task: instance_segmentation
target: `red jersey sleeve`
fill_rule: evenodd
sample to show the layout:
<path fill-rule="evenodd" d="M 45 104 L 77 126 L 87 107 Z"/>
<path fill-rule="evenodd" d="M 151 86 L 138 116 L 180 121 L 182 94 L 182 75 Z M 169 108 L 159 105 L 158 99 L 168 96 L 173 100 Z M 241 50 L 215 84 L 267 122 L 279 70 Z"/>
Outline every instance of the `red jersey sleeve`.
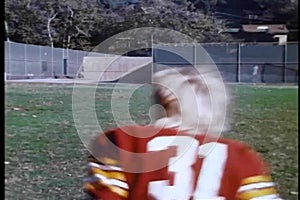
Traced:
<path fill-rule="evenodd" d="M 260 154 L 253 150 L 254 149 L 247 145 L 242 145 L 238 147 L 238 156 L 239 168 L 237 171 L 239 175 L 240 183 L 236 196 L 236 199 L 240 200 L 259 199 L 280 199 L 278 193 L 277 193 L 275 184 L 272 180 L 269 167 L 267 163 Z"/>
<path fill-rule="evenodd" d="M 128 198 L 129 194 L 129 187 L 127 183 L 127 179 L 125 174 L 120 166 L 119 158 L 120 156 L 117 148 L 113 148 L 117 143 L 116 131 L 110 131 L 96 137 L 91 143 L 90 146 L 93 155 L 88 155 L 87 176 L 84 180 L 84 191 L 96 199 L 107 200 L 124 200 Z"/>
<path fill-rule="evenodd" d="M 84 182 L 84 191 L 89 194 L 96 199 L 107 200 L 115 199 L 116 200 L 123 200 L 127 199 L 128 195 L 128 185 L 126 181 L 126 177 L 121 168 L 109 165 L 104 165 L 99 163 L 93 162 L 89 162 L 88 167 L 88 175 Z"/>

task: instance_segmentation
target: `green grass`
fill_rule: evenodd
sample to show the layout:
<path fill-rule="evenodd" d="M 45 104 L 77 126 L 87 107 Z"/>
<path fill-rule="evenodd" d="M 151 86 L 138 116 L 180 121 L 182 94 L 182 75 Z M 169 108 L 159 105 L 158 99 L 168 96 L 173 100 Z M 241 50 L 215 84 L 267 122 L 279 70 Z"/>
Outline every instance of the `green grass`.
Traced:
<path fill-rule="evenodd" d="M 82 179 L 85 174 L 85 162 L 86 151 L 84 146 L 81 142 L 75 128 L 72 113 L 72 87 L 60 85 L 14 84 L 7 84 L 5 102 L 6 123 L 5 134 L 5 161 L 8 162 L 5 167 L 5 191 L 6 199 L 87 199 L 82 192 Z M 272 167 L 272 174 L 274 179 L 278 184 L 281 195 L 286 199 L 298 199 L 298 155 L 298 122 L 297 118 L 298 110 L 297 95 L 299 90 L 291 88 L 263 88 L 244 86 L 232 86 L 232 93 L 235 98 L 235 106 L 232 112 L 236 122 L 232 125 L 233 130 L 224 136 L 241 140 L 250 144 L 265 157 Z M 149 122 L 148 115 L 150 87 L 146 86 L 136 91 L 131 98 L 129 109 L 134 121 L 144 124 Z M 96 104 L 97 115 L 103 129 L 114 128 L 115 124 L 110 109 L 111 89 L 97 89 Z M 122 94 L 127 91 L 120 89 L 119 94 L 120 99 L 125 98 Z"/>
<path fill-rule="evenodd" d="M 234 113 L 236 121 L 233 125 L 233 131 L 226 136 L 232 138 L 247 142 L 253 146 L 258 152 L 260 152 L 269 163 L 272 170 L 272 174 L 273 178 L 278 184 L 279 191 L 285 199 L 298 199 L 298 195 L 294 194 L 298 192 L 298 100 L 298 90 L 294 88 L 259 88 L 255 87 L 235 86 L 232 91 L 233 95 L 236 96 L 238 106 L 235 109 Z"/>

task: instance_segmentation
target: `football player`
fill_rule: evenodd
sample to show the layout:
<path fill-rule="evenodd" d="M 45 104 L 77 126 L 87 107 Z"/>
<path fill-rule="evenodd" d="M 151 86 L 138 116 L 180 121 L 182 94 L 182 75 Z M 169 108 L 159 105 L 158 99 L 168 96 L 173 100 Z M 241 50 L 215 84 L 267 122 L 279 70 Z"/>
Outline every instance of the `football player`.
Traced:
<path fill-rule="evenodd" d="M 91 154 L 89 158 L 87 170 L 87 177 L 84 182 L 84 190 L 95 199 L 112 200 L 191 200 L 210 199 L 237 200 L 280 199 L 270 173 L 269 167 L 260 155 L 247 145 L 241 142 L 220 137 L 220 133 L 226 131 L 229 123 L 226 117 L 226 109 L 228 108 L 229 96 L 223 83 L 211 73 L 207 72 L 202 74 L 193 68 L 186 68 L 182 69 L 169 69 L 155 73 L 153 81 L 155 101 L 159 104 L 156 108 L 156 119 L 152 125 L 146 126 L 125 126 L 110 130 L 96 137 L 91 143 L 90 148 Z"/>

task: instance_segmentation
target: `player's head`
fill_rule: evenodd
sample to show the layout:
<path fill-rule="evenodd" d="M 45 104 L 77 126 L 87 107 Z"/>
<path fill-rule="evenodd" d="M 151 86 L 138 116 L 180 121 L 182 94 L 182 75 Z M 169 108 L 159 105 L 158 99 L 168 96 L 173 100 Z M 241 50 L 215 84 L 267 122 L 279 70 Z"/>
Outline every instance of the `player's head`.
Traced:
<path fill-rule="evenodd" d="M 206 70 L 200 71 L 192 67 L 186 67 L 184 68 L 172 68 L 155 73 L 153 78 L 154 88 L 154 96 L 156 100 L 156 103 L 160 104 L 165 110 L 165 116 L 161 115 L 161 119 L 157 120 L 155 124 L 157 124 L 161 126 L 179 128 L 186 131 L 195 133 L 195 132 L 199 133 L 209 131 L 209 132 L 224 131 L 228 129 L 227 120 L 224 123 L 228 102 L 228 95 L 225 87 L 221 79 L 217 77 L 214 73 Z"/>

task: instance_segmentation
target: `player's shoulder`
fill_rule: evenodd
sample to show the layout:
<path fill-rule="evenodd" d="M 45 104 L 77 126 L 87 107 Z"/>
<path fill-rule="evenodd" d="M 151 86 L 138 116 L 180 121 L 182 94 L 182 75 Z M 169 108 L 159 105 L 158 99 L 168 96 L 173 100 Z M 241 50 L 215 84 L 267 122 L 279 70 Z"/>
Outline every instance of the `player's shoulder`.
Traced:
<path fill-rule="evenodd" d="M 222 144 L 226 145 L 231 152 L 238 152 L 239 154 L 243 154 L 248 152 L 250 151 L 254 151 L 253 147 L 249 144 L 243 141 L 233 139 L 229 138 L 226 138 L 218 136 L 207 134 L 202 134 L 198 136 L 197 137 L 201 144 L 205 143 L 209 143 L 213 142 Z"/>
<path fill-rule="evenodd" d="M 237 153 L 241 155 L 246 154 L 250 152 L 255 152 L 251 145 L 250 145 L 245 142 L 233 139 L 215 136 L 216 135 L 202 133 L 194 135 L 172 128 L 165 128 L 154 126 L 150 126 L 129 125 L 127 126 L 123 126 L 108 130 L 104 133 L 105 137 L 111 141 L 116 144 L 120 141 L 126 141 L 128 144 L 132 141 L 137 142 L 140 140 L 150 140 L 156 137 L 169 136 L 189 136 L 194 138 L 198 140 L 200 145 L 206 143 L 210 143 L 214 142 L 226 145 L 230 151 Z"/>
<path fill-rule="evenodd" d="M 129 125 L 127 126 L 122 126 L 107 130 L 103 133 L 108 137 L 113 138 L 120 136 L 121 137 L 128 136 L 126 137 L 141 138 L 147 138 L 163 136 L 188 136 L 193 137 L 200 141 L 200 144 L 203 143 L 215 142 L 224 144 L 237 149 L 251 149 L 251 146 L 245 142 L 220 136 L 216 136 L 212 134 L 203 133 L 195 134 L 190 134 L 180 130 L 172 128 L 165 128 L 154 126 L 149 125 L 145 126 L 139 125 Z"/>
<path fill-rule="evenodd" d="M 247 143 L 243 141 L 233 139 L 225 138 L 220 138 L 220 141 L 218 142 L 226 144 L 232 147 L 233 148 L 242 150 L 242 149 L 246 150 L 251 149 L 253 148 Z"/>
<path fill-rule="evenodd" d="M 149 125 L 145 126 L 139 125 L 129 125 L 127 126 L 122 126 L 112 129 L 105 131 L 104 134 L 108 136 L 109 135 L 117 135 L 121 137 L 128 136 L 126 137 L 141 138 L 148 138 L 161 136 L 166 135 L 178 135 L 182 134 L 177 129 L 169 128 L 165 128 Z"/>

